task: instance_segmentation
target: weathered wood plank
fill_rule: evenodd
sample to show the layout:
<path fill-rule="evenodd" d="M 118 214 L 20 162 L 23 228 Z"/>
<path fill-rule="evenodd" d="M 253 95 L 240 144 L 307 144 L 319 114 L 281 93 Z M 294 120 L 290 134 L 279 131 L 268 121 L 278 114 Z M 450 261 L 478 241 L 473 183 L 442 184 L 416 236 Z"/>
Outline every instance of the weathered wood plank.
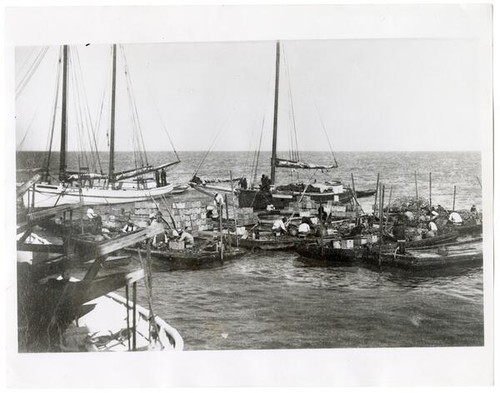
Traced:
<path fill-rule="evenodd" d="M 18 242 L 17 245 L 17 251 L 37 252 L 58 253 L 63 254 L 64 252 L 64 247 L 63 245 L 51 244 L 28 244 L 20 242 Z"/>
<path fill-rule="evenodd" d="M 82 262 L 87 263 L 95 259 L 125 248 L 141 242 L 160 234 L 164 232 L 163 226 L 155 226 L 153 227 L 148 227 L 141 230 L 120 236 L 119 238 L 107 240 L 99 243 L 93 242 L 86 240 L 73 239 L 77 247 L 84 248 L 84 255 L 80 254 L 72 256 L 72 259 L 79 258 L 83 259 L 79 261 L 75 260 L 75 262 L 82 263 Z"/>
<path fill-rule="evenodd" d="M 36 183 L 41 179 L 41 174 L 39 173 L 34 174 L 31 178 L 21 185 L 16 189 L 16 197 L 18 198 L 22 196 L 32 185 Z"/>
<path fill-rule="evenodd" d="M 27 214 L 28 218 L 31 222 L 37 221 L 46 218 L 48 218 L 57 214 L 59 214 L 65 211 L 76 209 L 81 207 L 82 205 L 81 203 L 72 204 L 62 205 L 51 208 L 34 211 Z"/>

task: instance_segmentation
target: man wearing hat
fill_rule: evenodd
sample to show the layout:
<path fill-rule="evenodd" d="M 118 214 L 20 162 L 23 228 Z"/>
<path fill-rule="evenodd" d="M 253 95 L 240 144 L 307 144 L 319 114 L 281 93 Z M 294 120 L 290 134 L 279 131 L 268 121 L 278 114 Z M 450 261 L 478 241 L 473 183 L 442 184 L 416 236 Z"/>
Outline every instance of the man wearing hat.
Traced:
<path fill-rule="evenodd" d="M 92 208 L 88 208 L 87 210 L 87 214 L 86 214 L 90 222 L 90 230 L 91 234 L 95 235 L 99 235 L 102 234 L 102 221 L 101 217 L 97 214 L 96 214 Z"/>
<path fill-rule="evenodd" d="M 151 213 L 149 217 L 150 219 L 150 226 L 152 227 L 161 226 L 163 230 L 163 226 L 160 220 L 160 215 L 158 214 Z M 165 235 L 163 232 L 162 234 L 153 236 L 152 245 L 156 247 L 162 244 L 165 239 Z"/>

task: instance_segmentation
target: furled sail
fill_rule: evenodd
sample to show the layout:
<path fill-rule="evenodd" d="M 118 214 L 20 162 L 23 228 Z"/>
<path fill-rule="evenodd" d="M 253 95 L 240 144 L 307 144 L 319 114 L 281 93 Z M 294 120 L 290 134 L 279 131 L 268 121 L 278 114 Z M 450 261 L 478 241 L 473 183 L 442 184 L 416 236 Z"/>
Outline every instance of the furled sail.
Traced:
<path fill-rule="evenodd" d="M 337 162 L 332 165 L 321 165 L 306 163 L 299 161 L 295 161 L 284 159 L 276 158 L 275 165 L 277 167 L 297 169 L 317 169 L 324 170 L 336 168 L 338 167 Z"/>

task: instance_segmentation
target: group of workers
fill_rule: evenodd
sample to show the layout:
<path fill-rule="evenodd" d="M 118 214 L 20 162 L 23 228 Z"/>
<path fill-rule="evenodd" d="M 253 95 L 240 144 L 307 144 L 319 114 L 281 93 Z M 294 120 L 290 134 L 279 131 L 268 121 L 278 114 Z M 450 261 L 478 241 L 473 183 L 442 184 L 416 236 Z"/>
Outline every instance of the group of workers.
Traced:
<path fill-rule="evenodd" d="M 160 247 L 164 244 L 168 244 L 168 239 L 171 238 L 179 243 L 184 243 L 186 248 L 191 248 L 194 244 L 194 238 L 188 231 L 188 227 L 185 227 L 184 230 L 182 228 L 178 230 L 172 230 L 168 235 L 165 231 L 159 235 L 155 235 L 152 240 L 153 247 Z M 162 215 L 159 211 L 155 214 L 150 214 L 148 223 L 150 227 L 154 227 L 161 226 L 163 229 L 163 220 Z M 129 218 L 126 225 L 122 228 L 122 232 L 126 233 L 135 231 L 140 228 L 134 224 L 130 217 Z"/>
<path fill-rule="evenodd" d="M 292 233 L 287 228 L 290 221 L 285 217 L 281 218 L 281 217 L 273 221 L 272 232 L 275 236 L 279 236 L 288 233 Z M 311 229 L 312 223 L 309 217 L 302 217 L 301 222 L 298 227 L 297 232 L 298 236 L 300 237 L 309 235 L 311 233 Z"/>

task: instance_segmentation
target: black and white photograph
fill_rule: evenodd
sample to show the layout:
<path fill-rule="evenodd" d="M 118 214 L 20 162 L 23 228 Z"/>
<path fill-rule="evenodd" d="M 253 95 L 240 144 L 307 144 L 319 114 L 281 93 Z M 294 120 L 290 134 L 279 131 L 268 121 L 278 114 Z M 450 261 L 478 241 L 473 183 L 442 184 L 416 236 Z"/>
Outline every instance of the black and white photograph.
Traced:
<path fill-rule="evenodd" d="M 104 387 L 135 369 L 134 362 L 156 377 L 139 383 L 130 374 L 131 386 L 343 386 L 493 384 L 493 109 L 492 6 L 427 5 L 397 6 L 216 6 L 16 8 L 6 9 L 6 176 L 11 194 L 5 201 L 8 322 L 8 372 L 12 386 Z M 48 366 L 52 362 L 78 375 L 74 382 Z M 89 371 L 114 362 L 117 368 L 105 383 L 104 371 Z M 31 376 L 18 372 L 42 367 Z"/>

